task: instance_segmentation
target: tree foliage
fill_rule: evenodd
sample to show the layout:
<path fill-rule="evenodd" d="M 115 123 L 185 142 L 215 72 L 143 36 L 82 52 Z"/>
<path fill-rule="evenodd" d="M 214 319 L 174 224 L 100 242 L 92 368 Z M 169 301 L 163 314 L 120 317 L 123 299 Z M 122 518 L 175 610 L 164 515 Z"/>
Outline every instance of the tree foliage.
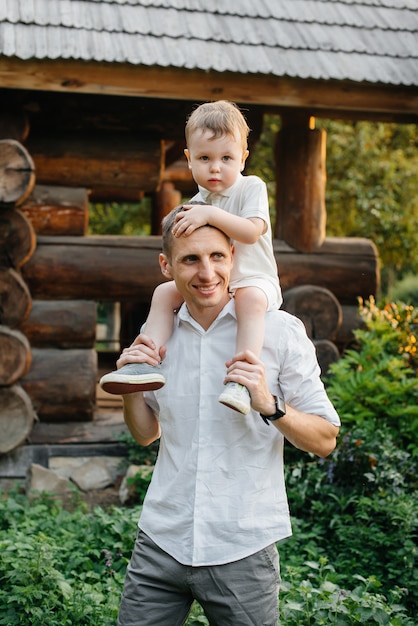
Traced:
<path fill-rule="evenodd" d="M 151 203 L 149 198 L 144 198 L 141 202 L 133 203 L 104 202 L 91 204 L 89 212 L 89 234 L 112 235 L 135 236 L 144 236 L 150 234 L 151 226 Z"/>
<path fill-rule="evenodd" d="M 326 120 L 317 120 L 317 127 L 325 130 L 327 134 L 327 153 L 326 160 L 327 182 L 326 188 L 327 236 L 362 237 L 371 239 L 377 246 L 383 270 L 382 274 L 385 287 L 408 272 L 413 273 L 418 270 L 418 240 L 416 236 L 416 225 L 418 221 L 418 160 L 416 126 L 373 122 L 357 122 Z M 275 171 L 273 145 L 275 135 L 281 123 L 278 116 L 267 116 L 261 138 L 254 152 L 247 172 L 257 174 L 267 182 L 270 194 L 272 215 L 274 220 Z"/>

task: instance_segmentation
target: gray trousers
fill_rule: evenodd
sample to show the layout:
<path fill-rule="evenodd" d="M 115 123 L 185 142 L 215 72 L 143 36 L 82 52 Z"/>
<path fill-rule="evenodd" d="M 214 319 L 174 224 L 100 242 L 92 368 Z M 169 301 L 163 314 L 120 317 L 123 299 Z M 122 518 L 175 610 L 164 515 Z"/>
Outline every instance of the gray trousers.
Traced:
<path fill-rule="evenodd" d="M 278 590 L 280 581 L 278 552 L 274 544 L 244 559 L 223 565 L 195 567 L 182 565 L 161 549 L 143 532 L 139 532 L 126 576 L 117 626 L 181 626 L 185 623 L 194 599 L 200 603 L 211 626 L 278 626 Z"/>

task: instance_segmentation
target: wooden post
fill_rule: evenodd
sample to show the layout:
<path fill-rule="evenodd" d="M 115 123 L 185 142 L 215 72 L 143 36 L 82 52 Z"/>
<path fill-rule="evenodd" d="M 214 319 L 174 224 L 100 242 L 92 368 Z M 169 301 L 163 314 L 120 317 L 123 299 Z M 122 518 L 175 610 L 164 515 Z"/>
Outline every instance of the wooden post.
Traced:
<path fill-rule="evenodd" d="M 154 235 L 161 235 L 161 223 L 164 217 L 173 209 L 180 204 L 181 204 L 182 198 L 181 192 L 176 189 L 173 182 L 166 181 L 162 183 L 160 188 L 153 196 L 151 234 Z"/>
<path fill-rule="evenodd" d="M 275 148 L 276 160 L 276 179 L 277 183 L 276 198 L 276 215 L 275 236 L 285 241 L 298 251 L 310 252 L 319 248 L 323 243 L 325 236 L 326 213 L 325 204 L 325 187 L 326 175 L 325 162 L 326 138 L 325 131 L 314 129 L 312 119 L 305 113 L 282 114 L 282 127 L 278 134 Z"/>
<path fill-rule="evenodd" d="M 16 207 L 26 199 L 31 192 L 35 183 L 34 165 L 30 156 L 22 145 L 14 139 L 0 140 L 0 336 L 0 453 L 7 453 L 23 443 L 29 434 L 36 416 L 31 400 L 23 388 L 15 383 L 29 371 L 32 361 L 32 355 L 29 342 L 22 332 L 12 329 L 24 321 L 31 309 L 31 296 L 19 270 L 33 254 L 36 244 L 35 233 L 29 221 Z M 0 115 L 0 136 L 6 131 L 4 124 L 10 125 L 10 120 L 17 122 L 16 131 L 18 135 L 25 135 L 25 125 L 19 126 L 20 118 Z"/>

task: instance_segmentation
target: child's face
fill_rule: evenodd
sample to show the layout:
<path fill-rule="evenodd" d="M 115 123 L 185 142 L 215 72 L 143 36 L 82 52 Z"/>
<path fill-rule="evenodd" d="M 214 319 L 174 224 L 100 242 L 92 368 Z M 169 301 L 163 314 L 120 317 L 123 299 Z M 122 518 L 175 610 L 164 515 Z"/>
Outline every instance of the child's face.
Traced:
<path fill-rule="evenodd" d="M 221 192 L 233 185 L 239 174 L 244 168 L 245 162 L 248 155 L 248 150 L 243 151 L 240 138 L 237 133 L 235 138 L 230 135 L 224 135 L 218 138 L 212 138 L 212 131 L 197 131 L 190 137 L 188 147 L 184 152 L 196 183 L 211 192 Z"/>

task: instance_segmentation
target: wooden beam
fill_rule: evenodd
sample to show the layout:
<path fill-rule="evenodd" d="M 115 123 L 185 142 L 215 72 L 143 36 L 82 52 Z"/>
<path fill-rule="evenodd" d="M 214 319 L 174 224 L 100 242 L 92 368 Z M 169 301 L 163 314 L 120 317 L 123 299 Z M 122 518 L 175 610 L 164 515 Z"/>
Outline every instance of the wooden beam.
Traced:
<path fill-rule="evenodd" d="M 100 301 L 149 302 L 156 285 L 164 281 L 158 262 L 158 255 L 161 250 L 161 238 L 156 236 L 146 237 L 94 236 L 90 237 L 38 237 L 36 251 L 22 269 L 23 277 L 27 282 L 34 299 L 87 299 Z M 274 249 L 283 291 L 297 285 L 310 284 L 328 288 L 342 303 L 355 304 L 359 296 L 366 299 L 376 294 L 379 286 L 378 252 L 370 240 L 359 238 L 327 238 L 319 250 L 309 253 L 299 253 L 282 241 L 274 240 Z"/>
<path fill-rule="evenodd" d="M 32 347 L 45 348 L 78 349 L 94 348 L 96 339 L 97 306 L 95 302 L 84 300 L 68 300 L 64 301 L 56 300 L 49 301 L 35 300 L 32 304 L 32 308 L 29 316 L 19 328 L 20 332 L 26 337 Z"/>
<path fill-rule="evenodd" d="M 345 115 L 373 114 L 379 119 L 412 123 L 418 121 L 418 90 L 416 86 L 410 87 L 342 81 L 327 81 L 247 74 L 219 73 L 211 71 L 190 70 L 79 61 L 75 60 L 22 60 L 12 57 L 0 57 L 0 84 L 5 88 L 31 89 L 49 91 L 100 94 L 181 100 L 192 100 L 196 102 L 224 98 L 240 103 L 265 105 L 272 107 L 304 107 L 317 117 L 329 117 L 331 113 Z"/>
<path fill-rule="evenodd" d="M 70 187 L 35 185 L 33 191 L 26 201 L 19 207 L 20 211 L 29 221 L 37 235 L 71 236 L 76 235 L 82 236 L 87 234 L 88 226 L 89 197 L 86 189 Z"/>
<path fill-rule="evenodd" d="M 39 418 L 46 421 L 88 421 L 93 419 L 94 415 L 96 386 L 98 374 L 97 365 L 97 352 L 93 349 L 73 349 L 33 348 L 32 353 L 32 365 L 29 371 L 19 382 L 28 395 Z"/>
<path fill-rule="evenodd" d="M 130 133 L 73 133 L 30 134 L 25 145 L 34 161 L 36 172 L 36 180 L 38 184 L 89 188 L 112 187 L 133 188 L 146 191 L 154 191 L 159 185 L 164 162 L 164 143 L 158 139 L 152 140 Z"/>

